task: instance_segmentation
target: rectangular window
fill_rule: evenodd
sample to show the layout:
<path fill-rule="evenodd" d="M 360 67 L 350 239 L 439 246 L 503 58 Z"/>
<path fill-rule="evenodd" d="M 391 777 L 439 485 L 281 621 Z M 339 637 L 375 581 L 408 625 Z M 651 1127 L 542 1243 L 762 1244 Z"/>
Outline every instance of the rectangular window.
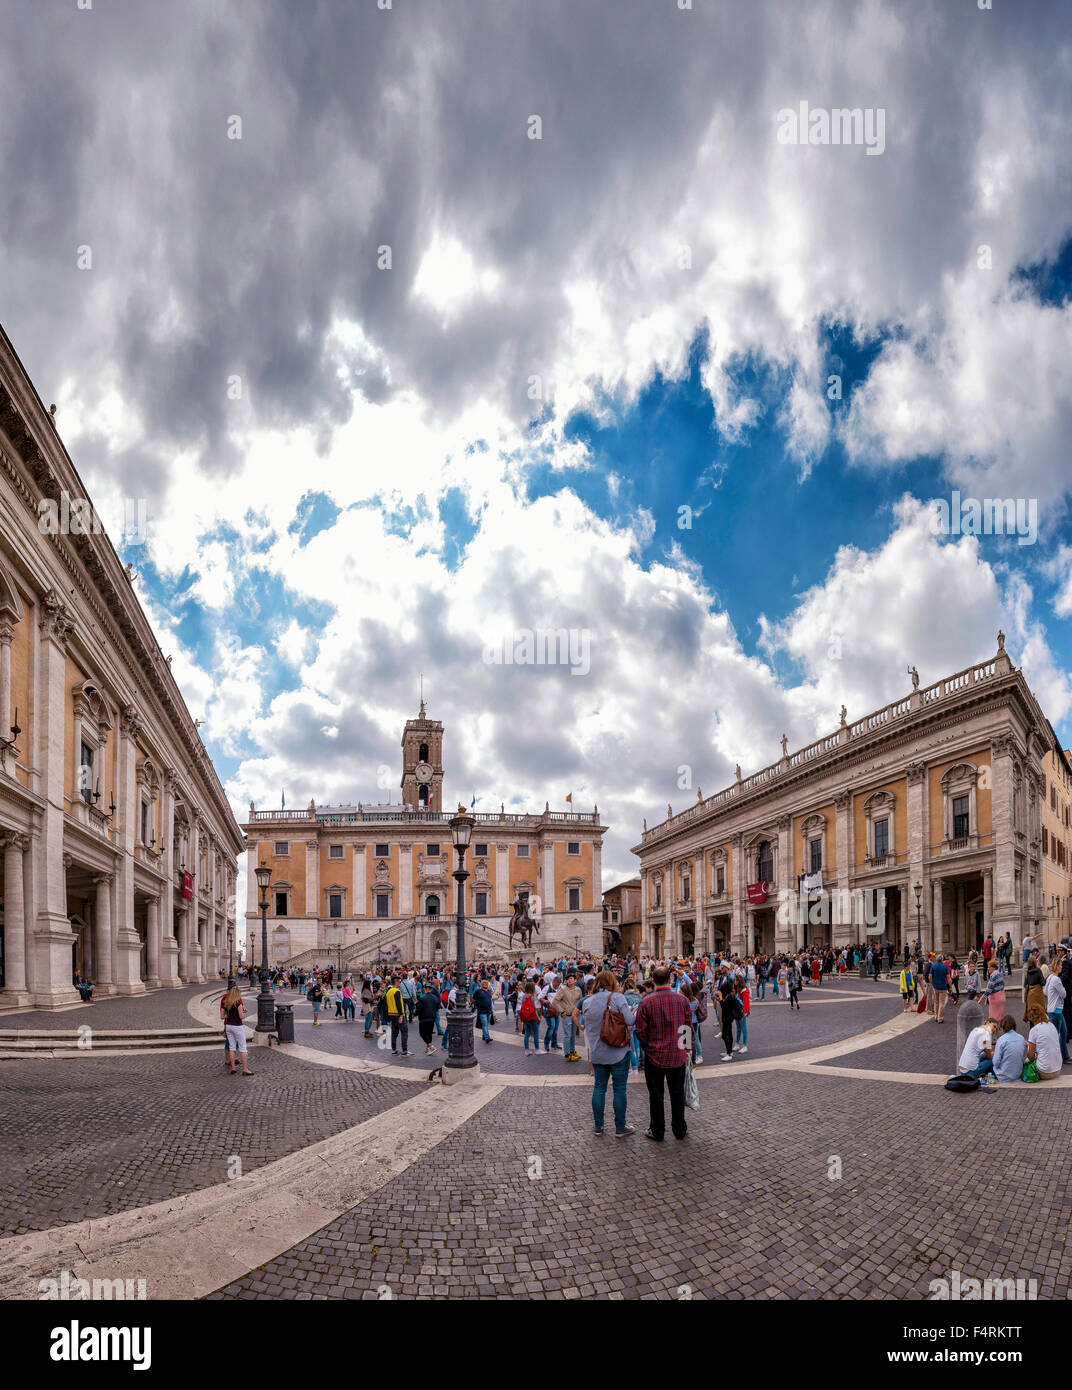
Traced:
<path fill-rule="evenodd" d="M 567 854 L 573 856 L 579 856 L 581 851 L 580 848 L 580 842 L 567 842 Z"/>
<path fill-rule="evenodd" d="M 83 741 L 80 752 L 80 767 L 79 788 L 83 799 L 88 803 L 92 802 L 93 786 L 93 750 Z"/>
<path fill-rule="evenodd" d="M 375 847 L 375 851 L 376 857 L 384 858 L 389 856 L 389 845 L 385 843 L 383 844 L 377 844 Z"/>
<path fill-rule="evenodd" d="M 525 845 L 516 845 L 516 853 L 518 857 L 529 857 L 529 847 L 526 843 Z"/>
<path fill-rule="evenodd" d="M 379 918 L 387 918 L 389 915 L 389 895 L 385 894 L 376 894 L 376 916 Z"/>
<path fill-rule="evenodd" d="M 278 917 L 283 917 L 287 915 L 287 894 L 284 890 L 275 894 L 275 915 Z"/>
<path fill-rule="evenodd" d="M 809 842 L 809 866 L 811 874 L 821 871 L 822 865 L 822 843 L 821 839 L 814 839 Z"/>
<path fill-rule="evenodd" d="M 967 838 L 969 834 L 969 796 L 961 796 L 953 799 L 953 839 Z"/>
<path fill-rule="evenodd" d="M 289 842 L 275 842 L 274 853 L 277 857 L 289 855 Z"/>
<path fill-rule="evenodd" d="M 1048 854 L 1049 850 L 1048 845 L 1048 832 L 1045 826 L 1042 830 L 1042 848 L 1043 854 Z"/>
<path fill-rule="evenodd" d="M 874 852 L 876 857 L 885 857 L 889 852 L 889 823 L 887 818 L 874 822 L 874 833 L 875 845 Z"/>
<path fill-rule="evenodd" d="M 719 897 L 725 893 L 725 869 L 723 865 L 716 868 L 716 893 Z"/>
<path fill-rule="evenodd" d="M 341 845 L 331 845 L 329 848 L 329 859 L 344 859 L 344 847 Z"/>
<path fill-rule="evenodd" d="M 581 898 L 581 890 L 577 887 L 571 887 L 569 890 L 569 910 L 578 912 L 581 908 L 580 896 Z"/>
<path fill-rule="evenodd" d="M 148 845 L 149 841 L 149 803 L 142 800 L 141 807 L 141 814 L 140 837 L 142 845 Z"/>
<path fill-rule="evenodd" d="M 683 902 L 687 903 L 690 901 L 691 891 L 691 880 L 686 876 L 682 881 L 682 898 Z"/>
<path fill-rule="evenodd" d="M 428 844 L 426 847 L 426 853 L 427 857 L 438 857 L 440 852 L 440 848 L 438 844 Z"/>
<path fill-rule="evenodd" d="M 483 915 L 487 913 L 487 891 L 477 891 L 475 894 L 475 905 L 474 910 L 477 915 Z"/>
<path fill-rule="evenodd" d="M 488 845 L 485 843 L 477 843 L 474 847 L 474 855 L 477 857 L 488 857 Z"/>
<path fill-rule="evenodd" d="M 661 884 L 655 884 L 655 899 L 654 904 L 655 908 L 660 908 L 662 904 L 662 888 Z"/>
<path fill-rule="evenodd" d="M 341 918 L 342 914 L 342 893 L 331 893 L 329 896 L 329 915 L 333 918 Z"/>

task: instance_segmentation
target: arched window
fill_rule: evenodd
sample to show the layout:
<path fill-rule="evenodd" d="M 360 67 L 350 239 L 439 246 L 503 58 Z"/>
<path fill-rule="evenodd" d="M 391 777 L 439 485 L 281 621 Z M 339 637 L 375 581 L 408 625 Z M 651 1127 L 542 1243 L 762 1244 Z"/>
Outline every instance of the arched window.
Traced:
<path fill-rule="evenodd" d="M 440 902 L 438 896 L 432 895 L 426 899 L 426 914 L 430 917 L 438 917 L 440 910 Z"/>
<path fill-rule="evenodd" d="M 427 784 L 422 784 L 419 788 L 418 794 L 419 798 L 419 802 L 423 805 L 427 805 L 429 800 L 429 788 Z"/>
<path fill-rule="evenodd" d="M 419 747 L 419 753 L 418 755 L 419 761 L 426 762 L 429 760 L 429 747 L 427 743 L 421 743 Z"/>

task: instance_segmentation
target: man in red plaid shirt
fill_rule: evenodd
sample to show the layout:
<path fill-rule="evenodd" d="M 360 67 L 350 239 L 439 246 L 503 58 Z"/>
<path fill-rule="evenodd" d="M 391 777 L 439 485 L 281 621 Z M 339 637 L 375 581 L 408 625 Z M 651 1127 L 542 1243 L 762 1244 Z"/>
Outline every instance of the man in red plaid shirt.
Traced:
<path fill-rule="evenodd" d="M 645 1056 L 645 1078 L 649 1092 L 650 1124 L 645 1137 L 661 1142 L 665 1136 L 664 1080 L 669 1091 L 671 1108 L 671 1129 L 677 1139 L 683 1139 L 687 1133 L 684 1091 L 687 1059 L 691 1056 L 692 1030 L 692 1013 L 688 1000 L 670 988 L 670 971 L 666 965 L 658 965 L 653 972 L 654 990 L 643 997 L 636 1009 L 635 1032 Z"/>

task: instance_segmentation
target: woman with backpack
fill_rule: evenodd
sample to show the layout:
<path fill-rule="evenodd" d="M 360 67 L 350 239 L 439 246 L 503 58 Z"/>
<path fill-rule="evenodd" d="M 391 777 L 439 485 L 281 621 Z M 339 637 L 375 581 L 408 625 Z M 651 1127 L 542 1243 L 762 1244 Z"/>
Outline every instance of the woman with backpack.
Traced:
<path fill-rule="evenodd" d="M 748 1018 L 750 1011 L 750 992 L 746 982 L 738 981 L 736 987 L 736 997 L 741 1011 L 736 1023 L 737 1053 L 746 1053 L 748 1049 Z"/>
<path fill-rule="evenodd" d="M 540 1050 L 539 1027 L 539 1012 L 536 1006 L 535 995 L 535 985 L 531 980 L 525 983 L 518 1017 L 523 1029 L 524 1053 L 530 1055 L 529 1044 L 532 1040 L 534 1053 L 538 1055 Z"/>

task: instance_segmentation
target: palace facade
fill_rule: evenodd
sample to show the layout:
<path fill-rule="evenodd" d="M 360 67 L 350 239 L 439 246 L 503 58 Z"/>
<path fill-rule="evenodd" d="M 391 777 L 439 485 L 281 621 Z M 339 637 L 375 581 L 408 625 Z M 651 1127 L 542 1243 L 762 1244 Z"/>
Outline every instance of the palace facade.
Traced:
<path fill-rule="evenodd" d="M 0 1007 L 55 1007 L 78 1001 L 74 972 L 93 982 L 97 997 L 201 981 L 226 968 L 235 926 L 234 894 L 242 837 L 210 759 L 123 565 L 98 520 L 54 425 L 6 336 L 0 330 L 0 822 L 2 917 L 0 928 Z"/>
<path fill-rule="evenodd" d="M 448 813 L 443 811 L 443 723 L 427 717 L 423 700 L 417 717 L 406 721 L 402 737 L 401 804 L 311 805 L 301 810 L 258 810 L 252 802 L 246 825 L 249 860 L 246 926 L 255 961 L 260 958 L 261 924 L 254 870 L 260 862 L 271 866 L 268 919 L 269 963 L 356 964 L 364 960 L 431 961 L 453 959 L 455 953 L 456 865 Z M 600 950 L 602 943 L 601 859 L 603 834 L 596 808 L 591 812 L 552 812 L 547 804 L 541 814 L 474 813 L 475 826 L 465 866 L 471 875 L 463 887 L 469 952 L 503 954 L 509 947 L 507 926 L 515 899 L 526 898 L 541 927 L 532 950 Z"/>
<path fill-rule="evenodd" d="M 1072 887 L 1072 866 L 1070 856 L 1070 808 L 1072 804 L 1072 754 L 1062 748 L 1050 728 L 1054 743 L 1043 758 L 1042 821 L 1042 871 L 1045 920 L 1041 930 L 1046 941 L 1056 941 L 1072 933 L 1070 914 Z"/>
<path fill-rule="evenodd" d="M 1026 933 L 1045 929 L 1043 811 L 1050 755 L 1058 752 L 1052 729 L 1020 671 L 1013 668 L 1000 633 L 995 657 L 921 689 L 915 673 L 911 694 L 850 724 L 843 709 L 839 730 L 793 753 L 784 738 L 781 759 L 733 785 L 644 831 L 634 850 L 641 862 L 643 948 L 657 955 L 726 948 L 742 954 L 873 940 L 888 941 L 898 950 L 920 936 L 925 949 L 965 950 L 981 944 L 987 932 L 1021 941 Z"/>

